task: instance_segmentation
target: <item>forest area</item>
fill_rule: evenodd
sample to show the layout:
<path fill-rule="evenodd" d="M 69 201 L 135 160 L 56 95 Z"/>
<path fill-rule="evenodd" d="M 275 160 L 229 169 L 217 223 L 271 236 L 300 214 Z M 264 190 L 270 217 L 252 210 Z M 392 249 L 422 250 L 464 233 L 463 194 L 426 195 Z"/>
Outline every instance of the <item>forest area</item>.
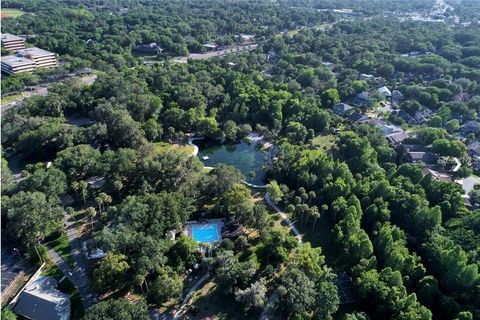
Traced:
<path fill-rule="evenodd" d="M 444 22 L 426 22 L 409 18 L 414 14 L 428 16 L 437 1 L 319 1 L 302 0 L 268 1 L 109 1 L 3 0 L 2 8 L 22 9 L 22 16 L 2 18 L 2 33 L 28 35 L 27 44 L 57 53 L 61 62 L 57 67 L 1 77 L 2 95 L 44 83 L 49 78 L 88 69 L 97 76 L 92 84 L 84 85 L 72 78 L 50 84 L 46 95 L 27 98 L 19 106 L 2 111 L 1 132 L 2 231 L 29 266 L 52 265 L 50 254 L 53 242 L 67 238 L 65 217 L 71 217 L 83 227 L 82 239 L 106 252 L 104 258 L 88 262 L 87 275 L 91 290 L 99 298 L 73 315 L 71 319 L 149 319 L 153 312 L 175 319 L 173 311 L 182 309 L 182 319 L 317 319 L 480 320 L 480 185 L 467 191 L 459 181 L 478 178 L 480 171 L 480 4 L 472 1 L 446 1 L 450 8 L 434 17 Z M 247 176 L 234 166 L 219 164 L 207 170 L 201 157 L 167 147 L 188 147 L 192 136 L 232 145 L 245 141 L 254 132 L 271 146 L 262 169 L 266 177 L 265 190 L 246 186 Z M 224 220 L 227 229 L 221 242 L 209 247 L 180 232 L 193 220 Z M 241 35 L 251 35 L 258 46 L 250 51 L 178 63 L 172 58 L 207 52 L 206 43 L 226 47 L 243 43 Z M 162 49 L 152 64 L 135 52 L 136 45 L 156 42 Z M 208 278 L 185 307 L 181 304 L 194 282 L 206 273 Z M 278 207 L 301 233 L 295 235 L 273 206 Z M 352 298 L 346 302 L 340 276 L 347 277 Z M 2 319 L 18 319 L 9 308 L 2 309 Z M 406 135 L 400 142 L 391 139 L 393 132 Z M 419 162 L 412 158 L 421 152 L 424 157 Z M 426 155 L 432 155 L 434 163 L 427 163 Z M 2 47 L 2 56 L 13 54 Z"/>

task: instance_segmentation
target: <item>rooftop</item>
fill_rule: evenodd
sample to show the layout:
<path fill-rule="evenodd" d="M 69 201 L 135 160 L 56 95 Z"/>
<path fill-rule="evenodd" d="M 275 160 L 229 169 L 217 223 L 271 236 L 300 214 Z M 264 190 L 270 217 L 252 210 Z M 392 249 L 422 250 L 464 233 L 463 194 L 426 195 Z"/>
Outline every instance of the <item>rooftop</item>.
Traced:
<path fill-rule="evenodd" d="M 57 319 L 61 320 L 65 320 L 69 319 L 70 313 L 70 299 L 68 295 L 57 290 L 57 284 L 56 280 L 50 277 L 40 277 L 27 286 L 20 295 L 19 299 L 14 308 L 14 311 L 19 314 L 30 319 L 49 319 L 53 320 Z"/>
<path fill-rule="evenodd" d="M 10 66 L 13 67 L 21 66 L 31 64 L 35 64 L 35 62 L 33 60 L 19 56 L 13 55 L 9 55 L 11 56 L 3 56 L 1 62 Z"/>
<path fill-rule="evenodd" d="M 19 41 L 19 40 L 23 41 L 24 39 L 20 37 L 13 35 L 9 33 L 2 33 L 1 36 L 1 41 Z"/>
<path fill-rule="evenodd" d="M 54 53 L 36 47 L 32 47 L 30 48 L 22 49 L 15 52 L 19 55 L 26 56 L 28 56 L 26 55 L 36 57 L 48 55 L 53 55 Z"/>

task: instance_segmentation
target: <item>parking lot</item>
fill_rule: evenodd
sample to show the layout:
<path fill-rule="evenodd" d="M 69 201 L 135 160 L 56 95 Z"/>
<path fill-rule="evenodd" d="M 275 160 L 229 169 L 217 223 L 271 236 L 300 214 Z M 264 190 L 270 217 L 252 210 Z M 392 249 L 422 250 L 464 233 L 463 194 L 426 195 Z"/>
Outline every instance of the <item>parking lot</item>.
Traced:
<path fill-rule="evenodd" d="M 2 239 L 1 258 L 1 293 L 3 294 L 10 284 L 20 275 L 23 270 L 19 255 L 14 249 L 12 245 Z"/>

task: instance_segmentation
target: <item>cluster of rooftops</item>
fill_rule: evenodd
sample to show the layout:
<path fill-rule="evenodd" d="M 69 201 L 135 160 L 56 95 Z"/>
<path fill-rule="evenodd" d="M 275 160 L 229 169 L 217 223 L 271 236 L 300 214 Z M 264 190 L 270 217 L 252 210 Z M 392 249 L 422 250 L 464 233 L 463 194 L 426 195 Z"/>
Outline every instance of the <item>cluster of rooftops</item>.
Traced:
<path fill-rule="evenodd" d="M 29 72 L 34 70 L 37 68 L 50 68 L 58 65 L 56 54 L 36 47 L 31 47 L 27 48 L 25 39 L 8 33 L 3 33 L 1 36 L 1 44 L 3 48 L 16 52 L 12 55 L 2 56 L 1 67 L 1 72 L 9 75 L 24 72 Z"/>

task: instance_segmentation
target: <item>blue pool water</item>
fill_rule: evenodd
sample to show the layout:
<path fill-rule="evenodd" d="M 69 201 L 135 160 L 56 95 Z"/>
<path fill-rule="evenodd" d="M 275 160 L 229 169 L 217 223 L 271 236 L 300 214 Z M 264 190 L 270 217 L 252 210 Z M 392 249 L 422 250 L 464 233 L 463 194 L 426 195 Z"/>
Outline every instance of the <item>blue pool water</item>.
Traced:
<path fill-rule="evenodd" d="M 214 242 L 219 240 L 219 233 L 217 229 L 218 227 L 216 223 L 209 223 L 211 224 L 197 225 L 192 225 L 192 236 L 195 241 L 200 242 Z"/>

